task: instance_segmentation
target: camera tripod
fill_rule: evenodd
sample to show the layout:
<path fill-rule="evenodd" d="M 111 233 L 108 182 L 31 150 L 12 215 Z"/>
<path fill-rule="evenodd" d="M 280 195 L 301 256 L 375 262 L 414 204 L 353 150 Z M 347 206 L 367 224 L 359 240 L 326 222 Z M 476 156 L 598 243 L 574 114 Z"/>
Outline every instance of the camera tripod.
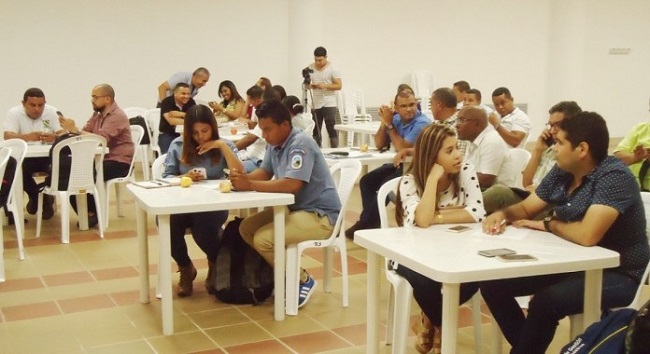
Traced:
<path fill-rule="evenodd" d="M 321 133 L 322 126 L 319 126 L 318 121 L 315 110 L 313 106 L 309 106 L 309 97 L 313 103 L 313 93 L 310 87 L 311 82 L 310 78 L 306 77 L 302 84 L 302 102 L 306 112 L 308 107 L 310 107 L 309 111 L 310 111 L 312 118 L 314 122 L 314 129 L 316 132 L 316 134 L 311 133 L 317 138 L 317 142 L 320 142 L 319 147 L 322 142 L 322 138 Z"/>

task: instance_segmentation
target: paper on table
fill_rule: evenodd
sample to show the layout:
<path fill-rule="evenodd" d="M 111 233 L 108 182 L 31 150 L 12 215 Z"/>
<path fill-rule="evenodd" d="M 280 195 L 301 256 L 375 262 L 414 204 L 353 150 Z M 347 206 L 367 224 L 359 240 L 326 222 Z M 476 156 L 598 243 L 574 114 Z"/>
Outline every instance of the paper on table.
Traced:
<path fill-rule="evenodd" d="M 494 237 L 516 240 L 520 240 L 524 238 L 529 234 L 531 230 L 526 228 L 519 228 L 512 226 L 506 226 L 504 234 L 494 235 L 489 235 L 483 232 L 481 228 L 476 229 L 472 235 L 478 237 L 495 238 Z"/>

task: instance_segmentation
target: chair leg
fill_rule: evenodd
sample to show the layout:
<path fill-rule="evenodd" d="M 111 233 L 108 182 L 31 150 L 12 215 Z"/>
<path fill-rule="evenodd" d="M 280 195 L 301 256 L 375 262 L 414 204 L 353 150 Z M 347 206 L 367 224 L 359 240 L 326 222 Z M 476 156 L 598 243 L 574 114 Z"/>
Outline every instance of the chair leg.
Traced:
<path fill-rule="evenodd" d="M 341 260 L 342 282 L 342 307 L 348 307 L 349 303 L 349 289 L 348 274 L 347 251 L 345 241 L 346 239 L 342 232 L 337 239 L 336 245 L 340 253 Z"/>
<path fill-rule="evenodd" d="M 481 300 L 480 293 L 478 292 L 471 298 L 472 310 L 472 316 L 474 329 L 475 351 L 478 354 L 482 353 L 482 346 L 481 323 L 482 323 L 481 318 L 482 317 L 481 310 Z"/>
<path fill-rule="evenodd" d="M 388 306 L 387 320 L 386 335 L 386 345 L 390 345 L 393 343 L 394 329 L 395 322 L 394 319 L 395 303 L 396 297 L 394 293 L 396 290 L 391 283 L 389 291 Z"/>
<path fill-rule="evenodd" d="M 116 201 L 116 205 L 117 213 L 118 217 L 124 217 L 124 216 L 122 208 L 122 195 L 121 190 L 122 184 L 118 182 L 115 186 Z M 108 225 L 108 217 L 106 220 L 106 224 Z M 107 210 L 107 215 L 108 213 L 108 209 Z M 108 200 L 108 198 L 105 199 Z M 108 208 L 108 204 L 107 207 Z"/>
<path fill-rule="evenodd" d="M 105 218 L 104 221 L 102 215 L 105 215 L 101 212 L 103 212 L 101 202 L 99 197 L 99 193 L 96 189 L 93 194 L 92 193 L 95 202 L 96 208 L 96 215 L 98 219 L 98 228 L 101 240 L 102 239 L 104 238 L 104 231 L 105 225 L 104 227 Z"/>
<path fill-rule="evenodd" d="M 0 225 L 0 282 L 4 282 L 6 280 L 5 276 L 4 255 L 4 244 L 3 233 L 3 229 Z"/>
<path fill-rule="evenodd" d="M 331 293 L 331 280 L 332 258 L 332 247 L 324 247 L 323 250 L 324 259 L 323 264 L 323 272 L 324 270 L 323 279 L 323 288 L 325 293 Z"/>
<path fill-rule="evenodd" d="M 61 226 L 62 230 L 61 237 L 62 243 L 68 244 L 70 240 L 70 220 L 69 215 L 70 207 L 69 203 L 62 202 L 61 203 Z M 67 192 L 62 199 L 69 199 Z M 40 203 L 39 204 L 40 209 Z"/>
<path fill-rule="evenodd" d="M 102 213 L 103 213 L 102 216 L 104 220 L 103 226 L 106 228 L 109 226 L 109 217 L 110 219 L 109 211 L 110 189 L 111 184 L 110 183 L 106 183 L 104 189 L 104 201 Z M 116 189 L 118 188 L 116 185 Z"/>
<path fill-rule="evenodd" d="M 38 199 L 37 206 L 38 204 L 36 216 L 37 214 L 36 234 L 36 238 L 40 237 L 41 230 L 42 216 L 42 215 L 43 193 L 39 193 L 38 195 Z"/>
<path fill-rule="evenodd" d="M 24 247 L 23 242 L 25 229 L 24 220 L 24 214 L 22 206 L 19 209 L 13 200 L 8 206 L 8 210 L 12 212 L 14 216 L 14 223 L 15 227 L 19 253 L 19 260 L 24 260 L 25 256 Z"/>
<path fill-rule="evenodd" d="M 410 306 L 412 294 L 412 288 L 408 282 L 404 279 L 402 279 L 396 288 L 396 293 L 394 313 L 394 324 L 393 329 L 394 333 L 393 338 L 393 353 L 404 353 L 406 349 L 406 345 L 408 336 L 408 331 L 410 319 Z"/>
<path fill-rule="evenodd" d="M 286 314 L 294 316 L 298 314 L 298 304 L 299 290 L 298 288 L 300 280 L 300 251 L 296 245 L 292 245 L 286 249 L 286 287 L 285 298 L 286 306 Z"/>

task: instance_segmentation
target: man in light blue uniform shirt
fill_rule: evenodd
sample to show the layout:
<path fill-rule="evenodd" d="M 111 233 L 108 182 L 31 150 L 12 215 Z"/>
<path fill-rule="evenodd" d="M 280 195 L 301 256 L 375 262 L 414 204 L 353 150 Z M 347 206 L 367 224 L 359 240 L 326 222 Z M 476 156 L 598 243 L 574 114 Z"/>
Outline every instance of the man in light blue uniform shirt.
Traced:
<path fill-rule="evenodd" d="M 327 239 L 331 234 L 341 207 L 335 184 L 323 155 L 316 143 L 311 137 L 292 127 L 289 110 L 280 101 L 272 100 L 264 103 L 257 108 L 258 124 L 267 143 L 267 151 L 260 167 L 248 174 L 243 171 L 231 171 L 230 177 L 232 184 L 237 190 L 267 192 L 291 193 L 295 195 L 295 204 L 289 205 L 285 223 L 285 244 L 293 244 L 307 240 Z M 269 209 L 248 217 L 242 221 L 239 231 L 243 239 L 257 251 L 269 264 L 274 265 L 274 242 L 273 209 Z M 299 288 L 299 308 L 305 304 L 313 292 L 316 284 L 315 280 L 303 269 L 301 273 Z"/>

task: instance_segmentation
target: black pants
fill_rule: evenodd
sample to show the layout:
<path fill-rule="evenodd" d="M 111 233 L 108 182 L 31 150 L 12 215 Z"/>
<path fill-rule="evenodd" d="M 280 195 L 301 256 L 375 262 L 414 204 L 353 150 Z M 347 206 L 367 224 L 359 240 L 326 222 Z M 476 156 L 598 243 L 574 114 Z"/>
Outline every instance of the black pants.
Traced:
<path fill-rule="evenodd" d="M 396 168 L 392 163 L 390 164 L 385 164 L 370 172 L 363 176 L 360 181 L 360 192 L 362 199 L 362 205 L 363 209 L 358 222 L 362 229 L 375 228 L 379 228 L 379 215 L 377 201 L 377 193 L 383 184 L 392 179 L 402 175 L 402 166 Z"/>
<path fill-rule="evenodd" d="M 104 181 L 112 179 L 126 176 L 128 173 L 130 168 L 130 164 L 128 164 L 110 160 L 104 160 L 103 163 L 103 167 Z M 88 195 L 86 195 L 87 199 L 88 211 L 89 215 L 92 214 L 96 214 L 96 207 L 95 203 L 94 198 L 88 198 Z M 70 196 L 70 202 L 75 212 L 77 212 L 77 207 L 76 196 Z"/>
<path fill-rule="evenodd" d="M 196 243 L 199 247 L 206 255 L 208 260 L 212 262 L 216 261 L 219 231 L 229 215 L 227 211 L 211 211 L 198 213 L 176 214 L 170 216 L 170 232 L 171 254 L 179 267 L 185 267 L 191 265 L 191 260 L 188 254 L 187 245 L 185 241 L 185 232 L 189 228 Z"/>
<path fill-rule="evenodd" d="M 38 158 L 30 158 L 24 159 L 22 166 L 22 173 L 23 189 L 28 196 L 30 200 L 33 198 L 38 198 L 39 189 L 38 186 L 32 177 L 33 174 L 37 172 L 43 172 L 47 173 L 49 169 L 50 161 L 50 157 L 42 157 Z"/>
<path fill-rule="evenodd" d="M 338 147 L 338 132 L 334 129 L 334 125 L 341 122 L 337 107 L 323 107 L 319 109 L 315 109 L 316 121 L 316 125 L 314 129 L 313 136 L 319 146 L 322 146 L 322 139 L 321 134 L 323 122 L 324 122 L 329 136 L 330 142 L 330 146 L 334 148 Z"/>

